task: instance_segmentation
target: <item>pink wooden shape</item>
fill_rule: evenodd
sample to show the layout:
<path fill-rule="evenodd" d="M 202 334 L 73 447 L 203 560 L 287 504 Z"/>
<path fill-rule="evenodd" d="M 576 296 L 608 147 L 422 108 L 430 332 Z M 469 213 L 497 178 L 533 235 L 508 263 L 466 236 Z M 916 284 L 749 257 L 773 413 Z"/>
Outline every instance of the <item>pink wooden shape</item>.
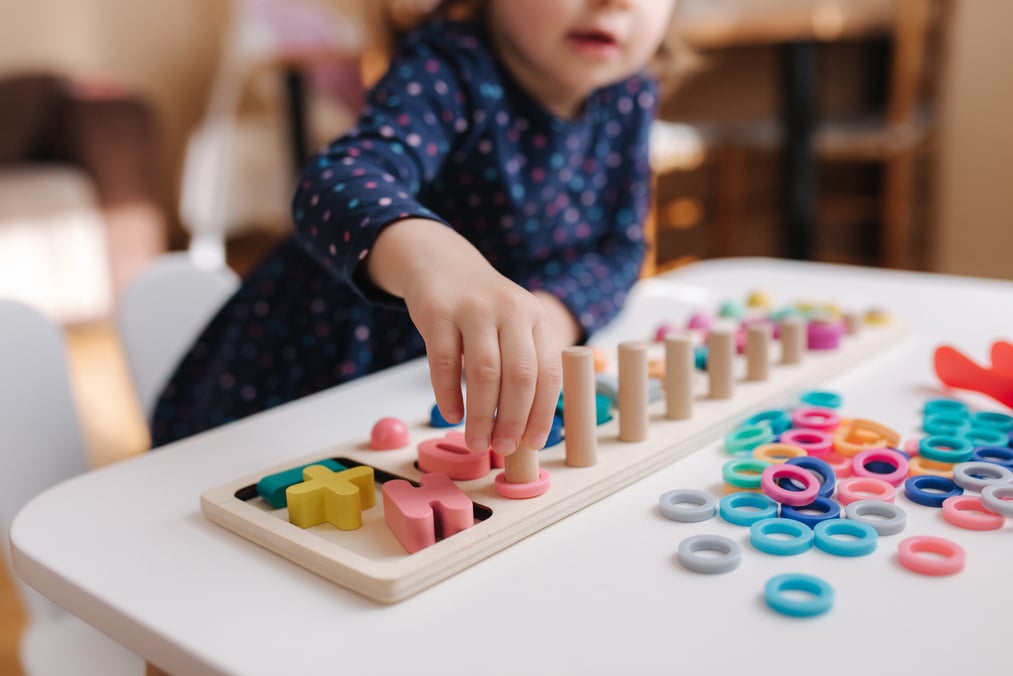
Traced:
<path fill-rule="evenodd" d="M 416 552 L 473 525 L 473 503 L 446 474 L 434 473 L 421 476 L 421 487 L 416 487 L 406 480 L 393 480 L 383 483 L 382 490 L 385 522 L 408 553 Z"/>
<path fill-rule="evenodd" d="M 475 452 L 468 448 L 463 432 L 452 430 L 447 432 L 444 438 L 429 439 L 418 445 L 418 468 L 426 473 L 435 472 L 442 473 L 457 481 L 478 479 L 491 472 L 489 451 Z"/>

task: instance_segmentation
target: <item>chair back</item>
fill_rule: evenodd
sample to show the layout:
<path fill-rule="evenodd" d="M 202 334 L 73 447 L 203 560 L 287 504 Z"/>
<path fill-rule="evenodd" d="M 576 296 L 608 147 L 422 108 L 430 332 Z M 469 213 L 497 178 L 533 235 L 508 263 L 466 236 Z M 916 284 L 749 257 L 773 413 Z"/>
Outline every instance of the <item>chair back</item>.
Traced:
<path fill-rule="evenodd" d="M 126 355 L 130 373 L 143 412 L 149 421 L 158 397 L 177 365 L 199 333 L 239 284 L 238 276 L 228 268 L 208 270 L 197 266 L 186 253 L 174 252 L 159 257 L 126 287 L 117 309 L 116 323 Z"/>
<path fill-rule="evenodd" d="M 8 533 L 15 515 L 26 502 L 46 489 L 86 470 L 86 446 L 71 391 L 65 342 L 60 329 L 38 310 L 17 301 L 0 299 L 0 443 L 0 545 L 11 571 L 8 547 Z M 20 581 L 15 580 L 29 617 L 33 622 L 52 618 L 63 611 Z"/>

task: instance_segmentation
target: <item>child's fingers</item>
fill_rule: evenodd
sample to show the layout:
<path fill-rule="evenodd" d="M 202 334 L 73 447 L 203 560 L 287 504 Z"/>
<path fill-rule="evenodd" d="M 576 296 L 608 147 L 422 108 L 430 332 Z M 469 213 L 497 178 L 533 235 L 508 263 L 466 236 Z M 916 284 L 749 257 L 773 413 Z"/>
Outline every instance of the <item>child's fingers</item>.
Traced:
<path fill-rule="evenodd" d="M 550 431 L 561 387 L 561 357 L 556 340 L 549 336 L 544 324 L 534 326 L 533 335 L 537 355 L 538 371 L 534 397 L 531 407 L 526 429 L 523 434 L 523 439 L 531 448 L 540 449 L 544 446 Z"/>
<path fill-rule="evenodd" d="M 530 325 L 521 321 L 514 321 L 504 324 L 500 329 L 499 335 L 502 369 L 500 380 L 499 400 L 492 440 L 494 451 L 504 455 L 514 452 L 526 428 L 534 396 L 538 373 L 538 357 Z"/>
<path fill-rule="evenodd" d="M 490 449 L 491 439 L 500 387 L 501 367 L 501 357 L 495 323 L 477 323 L 461 330 L 465 357 L 466 402 L 467 416 L 465 434 L 466 444 L 475 452 Z"/>
<path fill-rule="evenodd" d="M 461 386 L 461 341 L 459 332 L 453 322 L 437 322 L 426 336 L 426 349 L 433 389 L 437 404 L 444 418 L 450 422 L 459 422 L 464 414 Z"/>

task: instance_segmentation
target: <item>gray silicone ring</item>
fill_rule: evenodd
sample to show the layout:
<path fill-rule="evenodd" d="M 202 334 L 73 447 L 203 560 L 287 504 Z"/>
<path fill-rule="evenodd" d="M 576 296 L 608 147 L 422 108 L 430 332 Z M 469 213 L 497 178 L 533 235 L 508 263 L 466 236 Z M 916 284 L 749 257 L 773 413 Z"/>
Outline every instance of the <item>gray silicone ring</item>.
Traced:
<path fill-rule="evenodd" d="M 988 486 L 998 484 L 998 485 L 1013 483 L 1013 471 L 1001 465 L 993 463 L 971 461 L 956 464 L 953 468 L 953 482 L 966 490 L 981 492 Z"/>
<path fill-rule="evenodd" d="M 1013 498 L 1013 485 L 1009 484 L 995 484 L 985 488 L 981 494 L 982 504 L 989 510 L 997 514 L 1000 514 L 1008 518 L 1013 518 L 1013 502 L 1003 498 Z"/>
<path fill-rule="evenodd" d="M 683 540 L 679 545 L 678 556 L 680 563 L 686 568 L 695 572 L 707 574 L 719 574 L 729 572 L 738 567 L 741 561 L 741 549 L 737 543 L 727 537 L 705 534 L 690 537 Z M 700 556 L 699 551 L 709 551 L 718 552 L 719 556 Z"/>
<path fill-rule="evenodd" d="M 906 514 L 902 508 L 894 504 L 880 500 L 870 500 L 854 501 L 845 507 L 845 514 L 847 518 L 871 526 L 881 536 L 893 535 L 902 532 L 906 525 Z M 874 516 L 884 518 L 872 518 Z"/>
<path fill-rule="evenodd" d="M 676 489 L 663 494 L 659 500 L 659 509 L 664 516 L 674 521 L 687 522 L 700 522 L 711 518 L 716 514 L 717 508 L 716 499 L 710 494 L 705 491 L 694 489 Z"/>

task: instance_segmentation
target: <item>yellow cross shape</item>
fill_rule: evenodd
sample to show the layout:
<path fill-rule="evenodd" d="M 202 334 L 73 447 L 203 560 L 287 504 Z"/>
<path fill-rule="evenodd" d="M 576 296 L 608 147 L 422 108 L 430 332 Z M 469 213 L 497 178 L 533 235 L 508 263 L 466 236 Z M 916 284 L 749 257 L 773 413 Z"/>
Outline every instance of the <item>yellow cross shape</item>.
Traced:
<path fill-rule="evenodd" d="M 290 522 L 302 528 L 308 528 L 327 522 L 342 530 L 355 530 L 362 526 L 361 510 L 373 507 L 376 501 L 373 467 L 361 466 L 335 472 L 321 465 L 312 465 L 303 470 L 304 482 L 287 488 L 286 494 Z"/>

